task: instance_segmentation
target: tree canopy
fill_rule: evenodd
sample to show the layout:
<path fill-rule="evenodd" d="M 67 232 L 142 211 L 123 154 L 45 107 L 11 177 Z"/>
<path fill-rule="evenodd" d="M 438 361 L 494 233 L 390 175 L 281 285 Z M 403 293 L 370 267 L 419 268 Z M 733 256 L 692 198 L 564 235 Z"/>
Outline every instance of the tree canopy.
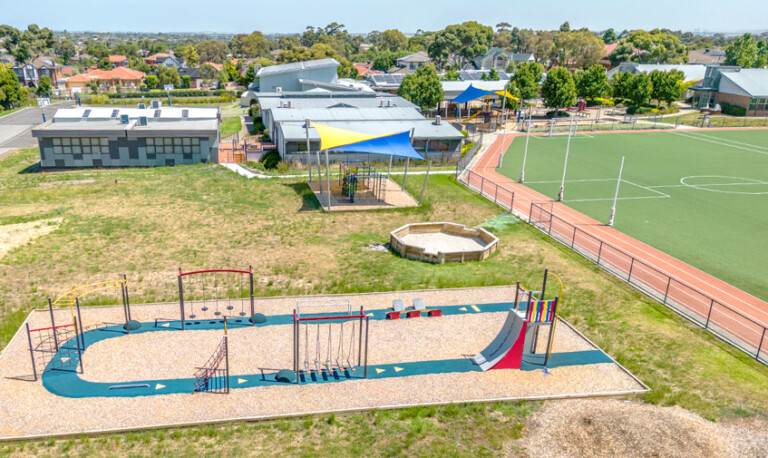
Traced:
<path fill-rule="evenodd" d="M 517 66 L 516 71 L 507 86 L 508 91 L 523 100 L 529 100 L 538 97 L 540 89 L 539 83 L 545 70 L 541 64 L 534 62 L 524 62 Z"/>
<path fill-rule="evenodd" d="M 52 31 L 47 28 L 41 28 L 35 24 L 30 24 L 26 30 L 21 31 L 8 25 L 0 25 L 0 48 L 5 48 L 5 50 L 15 58 L 17 62 L 26 62 L 32 57 L 40 54 L 47 50 L 52 49 L 56 43 Z"/>
<path fill-rule="evenodd" d="M 758 41 L 751 33 L 746 33 L 734 41 L 731 45 L 726 48 L 726 64 L 744 67 L 762 67 L 768 64 L 768 39 Z"/>
<path fill-rule="evenodd" d="M 579 72 L 574 75 L 577 96 L 587 99 L 593 100 L 596 98 L 604 97 L 610 93 L 610 86 L 608 82 L 607 73 L 604 67 L 600 65 L 595 65 L 584 71 Z"/>
<path fill-rule="evenodd" d="M 468 60 L 487 52 L 494 39 L 494 33 L 492 28 L 481 24 L 475 21 L 470 21 L 460 24 L 450 25 L 435 34 L 434 40 L 428 48 L 428 53 L 432 59 L 441 64 L 450 63 L 457 63 L 460 67 Z"/>
<path fill-rule="evenodd" d="M 200 62 L 213 62 L 218 64 L 222 64 L 226 61 L 229 50 L 228 46 L 221 41 L 215 40 L 203 40 L 198 43 L 196 47 Z"/>
<path fill-rule="evenodd" d="M 678 37 L 671 33 L 657 29 L 649 31 L 637 30 L 630 32 L 628 36 L 620 41 L 619 45 L 609 57 L 614 66 L 623 61 L 629 61 L 645 63 L 687 63 L 687 48 Z"/>
<path fill-rule="evenodd" d="M 576 87 L 572 76 L 569 70 L 563 67 L 556 67 L 549 70 L 541 89 L 541 95 L 545 106 L 549 108 L 564 108 L 574 106 L 576 95 Z"/>
<path fill-rule="evenodd" d="M 418 68 L 416 72 L 405 76 L 398 90 L 398 95 L 421 107 L 423 109 L 431 109 L 435 107 L 444 99 L 445 95 L 434 65 L 430 64 Z"/>
<path fill-rule="evenodd" d="M 233 55 L 237 57 L 247 57 L 251 58 L 269 55 L 269 44 L 266 39 L 260 31 L 255 31 L 250 34 L 237 34 L 230 40 L 229 45 Z"/>
<path fill-rule="evenodd" d="M 591 32 L 587 30 L 576 30 L 555 33 L 552 44 L 547 54 L 554 65 L 576 68 L 587 68 L 596 64 L 603 57 L 604 42 L 599 39 Z"/>

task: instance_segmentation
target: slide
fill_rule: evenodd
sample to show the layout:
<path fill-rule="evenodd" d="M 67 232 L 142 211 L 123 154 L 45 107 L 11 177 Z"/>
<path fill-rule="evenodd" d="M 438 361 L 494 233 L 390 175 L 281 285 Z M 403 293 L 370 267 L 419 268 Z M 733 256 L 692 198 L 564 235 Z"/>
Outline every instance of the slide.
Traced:
<path fill-rule="evenodd" d="M 505 322 L 501 330 L 491 344 L 473 358 L 483 371 L 494 369 L 520 369 L 521 365 L 524 346 L 527 323 L 514 309 L 510 309 Z"/>

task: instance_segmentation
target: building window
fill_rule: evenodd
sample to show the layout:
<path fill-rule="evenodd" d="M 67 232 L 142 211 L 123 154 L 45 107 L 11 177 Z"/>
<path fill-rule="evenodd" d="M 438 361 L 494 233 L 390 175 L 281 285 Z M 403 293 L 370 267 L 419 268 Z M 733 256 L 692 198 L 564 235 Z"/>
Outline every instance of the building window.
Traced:
<path fill-rule="evenodd" d="M 64 138 L 53 138 L 52 142 L 54 149 L 54 153 L 59 154 L 95 154 L 108 152 L 108 138 L 79 137 L 75 138 L 62 137 Z"/>
<path fill-rule="evenodd" d="M 174 138 L 146 138 L 146 148 L 148 154 L 179 154 L 200 153 L 200 138 L 178 137 Z"/>

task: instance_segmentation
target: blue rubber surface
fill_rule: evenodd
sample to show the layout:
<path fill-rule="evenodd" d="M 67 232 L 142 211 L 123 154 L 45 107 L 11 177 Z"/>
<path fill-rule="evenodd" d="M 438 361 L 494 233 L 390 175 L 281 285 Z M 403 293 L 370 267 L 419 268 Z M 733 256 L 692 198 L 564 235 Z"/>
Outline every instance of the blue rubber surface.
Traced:
<path fill-rule="evenodd" d="M 193 392 L 194 378 L 135 381 L 120 383 L 97 383 L 84 380 L 74 371 L 52 370 L 56 363 L 60 361 L 61 355 L 60 351 L 52 359 L 42 377 L 44 387 L 56 395 L 74 398 L 101 397 L 132 397 Z M 469 358 L 425 361 L 368 366 L 367 378 L 374 379 L 420 375 L 470 372 L 481 372 L 480 368 Z M 548 368 L 578 365 L 584 365 L 613 362 L 611 358 L 600 350 L 551 354 Z M 300 383 L 331 383 L 364 378 L 363 367 L 356 367 L 354 371 L 347 370 L 343 371 L 300 373 Z M 230 375 L 230 388 L 235 389 L 288 384 L 274 380 L 277 370 L 264 370 L 261 374 Z M 508 311 L 513 303 L 497 303 L 460 306 L 450 306 L 438 307 L 446 315 L 503 312 Z M 97 342 L 126 335 L 120 324 L 88 331 L 83 334 L 86 349 Z M 165 331 L 181 331 L 181 321 L 170 321 L 157 323 L 142 323 L 142 328 L 130 333 L 135 334 Z M 204 320 L 185 320 L 185 327 L 189 330 L 224 330 L 224 319 Z M 524 358 L 521 370 L 529 371 L 543 368 L 543 355 L 529 355 Z M 266 322 L 255 326 L 288 325 L 293 322 L 293 314 L 269 316 Z M 254 326 L 246 318 L 227 318 L 228 329 Z M 365 311 L 371 320 L 384 320 L 390 308 Z M 62 346 L 73 348 L 77 345 L 73 338 Z M 440 319 L 436 318 L 418 318 L 423 319 Z"/>

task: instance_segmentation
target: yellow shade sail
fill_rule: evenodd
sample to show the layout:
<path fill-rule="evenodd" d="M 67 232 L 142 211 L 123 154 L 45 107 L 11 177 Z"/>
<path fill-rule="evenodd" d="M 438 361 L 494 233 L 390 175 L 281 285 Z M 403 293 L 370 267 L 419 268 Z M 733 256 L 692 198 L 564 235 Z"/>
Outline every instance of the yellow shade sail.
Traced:
<path fill-rule="evenodd" d="M 361 142 L 381 137 L 383 136 L 379 134 L 368 134 L 329 126 L 322 124 L 311 122 L 311 124 L 317 131 L 321 140 L 321 150 L 326 150 Z"/>

